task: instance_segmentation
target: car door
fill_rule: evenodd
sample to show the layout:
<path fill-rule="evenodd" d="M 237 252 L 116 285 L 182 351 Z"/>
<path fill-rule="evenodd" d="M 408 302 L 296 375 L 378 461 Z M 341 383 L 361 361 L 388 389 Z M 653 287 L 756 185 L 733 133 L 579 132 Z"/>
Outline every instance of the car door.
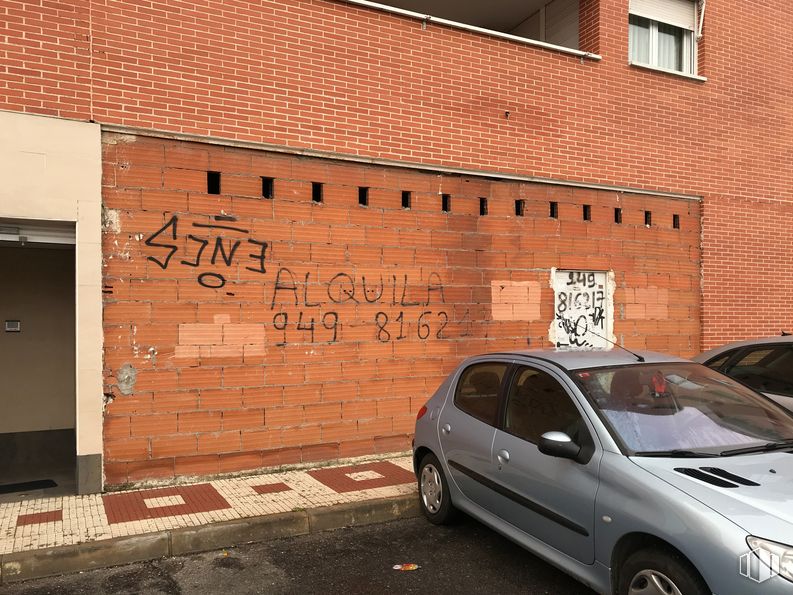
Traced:
<path fill-rule="evenodd" d="M 495 498 L 492 511 L 514 526 L 583 563 L 594 563 L 594 528 L 595 498 L 598 486 L 598 473 L 601 451 L 593 432 L 575 399 L 551 368 L 537 365 L 519 365 L 510 378 L 505 397 L 502 426 L 495 432 L 493 444 L 493 473 Z M 585 449 L 581 462 L 545 455 L 538 450 L 540 436 L 549 431 L 563 431 Z"/>
<path fill-rule="evenodd" d="M 471 364 L 462 371 L 439 416 L 438 430 L 441 449 L 449 469 L 451 479 L 465 496 L 480 506 L 488 491 L 478 482 L 472 479 L 472 475 L 488 473 L 492 467 L 491 448 L 498 416 L 500 395 L 509 363 L 503 360 L 485 359 Z"/>

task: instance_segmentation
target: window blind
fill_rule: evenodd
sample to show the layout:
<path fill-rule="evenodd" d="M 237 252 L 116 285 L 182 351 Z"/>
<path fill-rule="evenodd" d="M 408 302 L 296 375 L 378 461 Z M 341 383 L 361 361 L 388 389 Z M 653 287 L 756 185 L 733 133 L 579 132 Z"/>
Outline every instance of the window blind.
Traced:
<path fill-rule="evenodd" d="M 633 14 L 693 31 L 696 24 L 696 5 L 694 1 L 690 0 L 630 0 L 630 13 Z"/>

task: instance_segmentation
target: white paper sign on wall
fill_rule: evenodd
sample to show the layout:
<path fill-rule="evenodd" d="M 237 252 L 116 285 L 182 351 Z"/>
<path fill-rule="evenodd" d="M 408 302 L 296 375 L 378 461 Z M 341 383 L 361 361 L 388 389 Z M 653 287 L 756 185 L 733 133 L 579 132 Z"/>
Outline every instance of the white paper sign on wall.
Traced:
<path fill-rule="evenodd" d="M 607 349 L 613 345 L 608 341 L 615 341 L 613 334 L 613 318 L 614 314 L 613 299 L 614 273 L 609 271 L 560 270 L 551 269 L 551 285 L 555 292 L 554 319 L 549 330 L 549 339 L 557 348 L 578 349 Z"/>

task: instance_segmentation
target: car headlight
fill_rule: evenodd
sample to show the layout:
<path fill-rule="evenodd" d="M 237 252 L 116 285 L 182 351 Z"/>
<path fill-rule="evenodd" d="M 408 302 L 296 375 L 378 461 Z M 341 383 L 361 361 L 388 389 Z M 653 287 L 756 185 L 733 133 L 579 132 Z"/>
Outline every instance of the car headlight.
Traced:
<path fill-rule="evenodd" d="M 774 572 L 778 572 L 781 577 L 793 582 L 793 546 L 782 544 L 772 541 L 752 536 L 748 536 L 746 540 L 753 553 Z"/>

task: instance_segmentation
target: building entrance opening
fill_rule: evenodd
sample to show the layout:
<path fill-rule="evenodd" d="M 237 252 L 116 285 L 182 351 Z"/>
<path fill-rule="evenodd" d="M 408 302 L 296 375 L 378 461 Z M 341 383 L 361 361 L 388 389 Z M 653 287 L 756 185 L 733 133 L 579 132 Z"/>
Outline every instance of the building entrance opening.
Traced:
<path fill-rule="evenodd" d="M 75 493 L 76 444 L 75 439 L 76 366 L 75 359 L 75 253 L 72 228 L 65 238 L 54 237 L 51 232 L 44 241 L 34 241 L 17 227 L 9 227 L 0 222 L 0 352 L 0 502 L 23 497 Z"/>

